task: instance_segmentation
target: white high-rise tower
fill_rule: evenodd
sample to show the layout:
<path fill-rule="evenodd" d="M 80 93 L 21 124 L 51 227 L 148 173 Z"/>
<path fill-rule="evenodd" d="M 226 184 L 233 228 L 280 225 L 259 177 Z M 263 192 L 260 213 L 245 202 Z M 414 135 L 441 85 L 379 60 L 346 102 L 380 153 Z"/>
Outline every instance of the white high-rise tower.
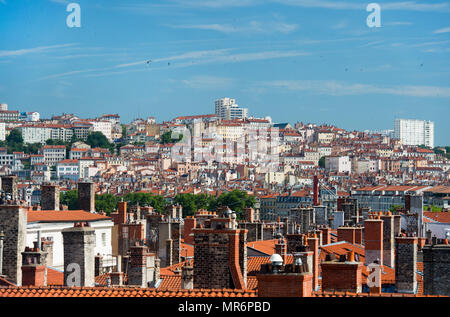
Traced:
<path fill-rule="evenodd" d="M 395 119 L 394 135 L 396 139 L 397 138 L 401 140 L 402 144 L 407 145 L 424 145 L 433 148 L 434 146 L 434 122 L 430 121 L 421 120 L 405 119 Z"/>

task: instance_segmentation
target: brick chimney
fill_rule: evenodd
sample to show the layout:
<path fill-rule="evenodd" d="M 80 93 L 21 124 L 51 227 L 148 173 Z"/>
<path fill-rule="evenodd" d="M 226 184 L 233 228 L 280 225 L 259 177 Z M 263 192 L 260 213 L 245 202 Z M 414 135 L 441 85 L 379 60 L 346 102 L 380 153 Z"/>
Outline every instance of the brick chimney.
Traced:
<path fill-rule="evenodd" d="M 251 223 L 255 221 L 254 209 L 252 208 L 244 208 L 245 219 L 247 222 L 251 222 Z"/>
<path fill-rule="evenodd" d="M 417 267 L 417 237 L 396 237 L 395 240 L 395 279 L 397 292 L 406 293 L 415 293 L 417 289 L 417 279 L 416 275 Z"/>
<path fill-rule="evenodd" d="M 364 224 L 365 260 L 366 265 L 376 262 L 378 260 L 381 265 L 383 262 L 383 222 L 381 219 L 371 216 L 370 219 L 365 220 Z"/>
<path fill-rule="evenodd" d="M 383 259 L 382 264 L 388 266 L 392 268 L 394 265 L 394 219 L 390 212 L 386 212 L 380 217 L 383 222 Z"/>
<path fill-rule="evenodd" d="M 258 283 L 258 297 L 310 297 L 312 294 L 312 274 L 308 268 L 304 261 L 300 264 L 299 262 L 287 265 L 283 265 L 279 269 L 275 269 L 277 263 L 262 264 L 260 272 L 256 276 Z M 308 254 L 312 252 L 304 252 Z"/>
<path fill-rule="evenodd" d="M 307 243 L 305 235 L 301 234 L 288 234 L 286 235 L 287 247 L 287 252 L 288 254 L 292 254 L 296 252 L 301 252 L 305 251 L 305 248 Z"/>
<path fill-rule="evenodd" d="M 60 210 L 60 193 L 59 186 L 50 184 L 46 184 L 41 186 L 41 210 Z"/>
<path fill-rule="evenodd" d="M 1 274 L 5 275 L 7 280 L 16 285 L 20 286 L 22 279 L 22 272 L 21 268 L 22 262 L 22 253 L 25 248 L 27 219 L 27 210 L 19 206 L 13 206 L 5 205 L 0 207 L 0 232 L 3 231 L 4 235 L 3 247 L 2 268 Z"/>
<path fill-rule="evenodd" d="M 91 182 L 79 182 L 78 185 L 78 209 L 90 212 L 95 212 L 95 184 Z"/>
<path fill-rule="evenodd" d="M 354 244 L 355 242 L 355 234 L 356 228 L 347 226 L 342 226 L 337 228 L 337 241 L 345 241 L 351 244 Z"/>
<path fill-rule="evenodd" d="M 122 259 L 120 255 L 118 255 L 116 259 L 117 263 L 115 271 L 110 273 L 111 285 L 118 286 L 123 286 L 124 274 L 122 271 Z"/>
<path fill-rule="evenodd" d="M 122 201 L 118 203 L 118 209 L 117 213 L 115 213 L 111 214 L 112 218 L 113 216 L 114 224 L 126 224 L 127 222 L 127 203 L 126 201 Z"/>
<path fill-rule="evenodd" d="M 280 237 L 275 245 L 275 253 L 280 255 L 282 257 L 283 261 L 283 263 L 286 263 L 287 261 L 287 247 L 284 238 Z"/>
<path fill-rule="evenodd" d="M 225 218 L 210 218 L 210 228 L 197 228 L 193 229 L 194 237 L 194 251 L 195 255 L 194 268 L 194 288 L 235 289 L 242 289 L 246 288 L 247 259 L 247 248 L 245 247 L 247 242 L 247 230 L 243 229 L 237 229 L 237 224 L 235 214 L 230 212 L 225 212 Z"/>
<path fill-rule="evenodd" d="M 184 239 L 185 243 L 189 244 L 193 244 L 194 242 L 193 234 L 192 229 L 196 227 L 196 219 L 193 217 L 188 217 L 184 219 Z"/>
<path fill-rule="evenodd" d="M 319 238 L 317 238 L 314 233 L 312 236 L 307 238 L 308 250 L 313 252 L 313 264 L 312 268 L 313 278 L 313 290 L 317 290 L 319 287 L 318 276 L 319 278 Z"/>
<path fill-rule="evenodd" d="M 423 291 L 425 295 L 439 295 L 450 296 L 450 286 L 449 282 L 450 278 L 449 262 L 450 256 L 450 246 L 447 239 L 444 239 L 438 242 L 433 236 L 431 245 L 426 245 L 422 248 L 423 256 L 424 280 L 424 287 Z M 436 244 L 440 242 L 441 244 Z"/>
<path fill-rule="evenodd" d="M 355 261 L 353 252 L 351 251 L 348 255 L 344 255 L 338 260 L 333 260 L 331 256 L 327 255 L 325 261 L 321 263 L 322 275 L 322 291 L 347 291 L 357 293 L 362 292 L 362 269 L 363 263 Z"/>
<path fill-rule="evenodd" d="M 52 266 L 53 264 L 53 249 L 54 241 L 49 238 L 41 238 L 41 250 L 47 253 L 46 260 L 46 265 L 48 266 Z"/>
<path fill-rule="evenodd" d="M 401 234 L 401 215 L 393 215 L 394 221 L 394 238 L 397 237 Z"/>
<path fill-rule="evenodd" d="M 184 289 L 193 289 L 194 281 L 194 269 L 189 260 L 187 262 L 181 269 L 181 288 Z"/>
<path fill-rule="evenodd" d="M 95 229 L 88 227 L 88 223 L 75 223 L 75 227 L 64 229 L 62 230 L 64 249 L 64 286 L 81 286 L 90 287 L 94 286 L 95 268 L 95 257 L 94 253 L 95 239 Z"/>
<path fill-rule="evenodd" d="M 330 235 L 331 227 L 330 229 L 327 225 L 326 227 L 321 227 L 320 229 L 322 232 L 322 237 L 323 245 L 327 245 L 331 243 L 331 233 Z"/>
<path fill-rule="evenodd" d="M 47 285 L 47 268 L 45 264 L 46 260 L 45 259 L 47 254 L 38 248 L 38 243 L 34 241 L 34 248 L 30 248 L 26 247 L 24 252 L 22 252 L 22 286 L 35 286 L 39 287 Z"/>
<path fill-rule="evenodd" d="M 4 242 L 4 238 L 5 236 L 3 231 L 0 231 L 0 277 L 3 277 L 3 258 Z"/>
<path fill-rule="evenodd" d="M 128 272 L 128 285 L 143 287 L 148 287 L 147 280 L 147 274 L 146 270 L 147 262 L 147 246 L 136 245 L 130 247 L 130 266 Z"/>
<path fill-rule="evenodd" d="M 364 227 L 360 226 L 356 226 L 358 227 L 355 227 L 355 244 L 363 245 L 363 233 Z"/>

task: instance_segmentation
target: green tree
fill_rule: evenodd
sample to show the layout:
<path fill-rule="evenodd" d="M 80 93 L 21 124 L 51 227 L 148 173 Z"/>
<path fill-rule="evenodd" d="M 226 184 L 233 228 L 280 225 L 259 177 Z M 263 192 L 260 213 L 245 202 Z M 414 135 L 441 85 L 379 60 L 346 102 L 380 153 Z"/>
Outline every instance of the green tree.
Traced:
<path fill-rule="evenodd" d="M 161 135 L 160 139 L 160 143 L 162 144 L 166 144 L 175 143 L 182 140 L 183 136 L 184 135 L 178 135 L 180 136 L 176 139 L 173 139 L 172 136 L 172 131 L 169 131 Z"/>
<path fill-rule="evenodd" d="M 86 142 L 89 145 L 93 148 L 98 147 L 109 149 L 113 154 L 114 150 L 114 144 L 109 142 L 105 135 L 102 133 L 98 131 L 94 132 L 91 132 L 88 136 Z"/>
<path fill-rule="evenodd" d="M 157 195 L 153 195 L 150 193 L 129 193 L 123 196 L 123 200 L 128 202 L 130 206 L 131 205 L 135 205 L 138 203 L 142 206 L 147 205 L 151 206 L 155 209 L 154 210 L 160 213 L 161 213 L 165 210 L 166 206 L 166 201 L 164 197 Z"/>
<path fill-rule="evenodd" d="M 320 166 L 318 167 L 325 168 L 325 156 L 322 156 L 319 160 L 318 165 Z"/>
<path fill-rule="evenodd" d="M 24 150 L 24 146 L 23 139 L 21 132 L 17 129 L 13 129 L 6 138 L 6 144 L 8 153 L 17 152 L 21 152 Z"/>
<path fill-rule="evenodd" d="M 60 195 L 60 204 L 62 204 L 67 205 L 69 210 L 77 210 L 78 208 L 78 190 L 67 190 L 69 191 L 61 192 Z"/>
<path fill-rule="evenodd" d="M 389 211 L 393 212 L 391 213 L 396 213 L 398 210 L 402 208 L 402 206 L 400 205 L 392 205 L 389 209 Z"/>
<path fill-rule="evenodd" d="M 222 193 L 218 198 L 216 204 L 216 208 L 224 206 L 228 206 L 231 209 L 236 212 L 238 220 L 243 218 L 243 209 L 247 207 L 254 207 L 256 200 L 254 196 L 249 196 L 245 191 L 235 190 L 232 191 L 227 193 Z"/>
<path fill-rule="evenodd" d="M 117 204 L 118 206 L 119 199 L 117 196 L 110 194 L 103 194 L 101 195 L 95 195 L 95 208 L 97 212 L 103 211 L 104 212 L 108 215 L 109 215 L 114 211 L 117 209 Z"/>

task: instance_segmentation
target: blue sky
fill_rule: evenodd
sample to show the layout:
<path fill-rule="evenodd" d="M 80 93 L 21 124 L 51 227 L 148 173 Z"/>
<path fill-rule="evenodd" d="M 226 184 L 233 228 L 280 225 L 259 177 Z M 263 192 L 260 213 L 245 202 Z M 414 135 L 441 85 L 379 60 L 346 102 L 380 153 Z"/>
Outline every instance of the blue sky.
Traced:
<path fill-rule="evenodd" d="M 393 129 L 394 118 L 411 118 L 435 121 L 435 145 L 450 145 L 450 3 L 443 1 L 378 1 L 381 8 L 381 28 L 369 28 L 366 24 L 368 1 L 296 0 L 179 0 L 152 1 L 84 0 L 74 1 L 81 6 L 81 28 L 69 28 L 66 24 L 68 0 L 0 0 L 0 102 L 8 104 L 10 109 L 25 111 L 40 111 L 42 118 L 64 112 L 89 117 L 105 113 L 119 113 L 123 122 L 129 122 L 137 117 L 155 116 L 159 122 L 176 116 L 213 113 L 215 98 L 234 97 L 239 105 L 249 108 L 250 116 L 271 116 L 275 122 L 307 122 L 335 124 L 349 130 L 376 130 Z"/>

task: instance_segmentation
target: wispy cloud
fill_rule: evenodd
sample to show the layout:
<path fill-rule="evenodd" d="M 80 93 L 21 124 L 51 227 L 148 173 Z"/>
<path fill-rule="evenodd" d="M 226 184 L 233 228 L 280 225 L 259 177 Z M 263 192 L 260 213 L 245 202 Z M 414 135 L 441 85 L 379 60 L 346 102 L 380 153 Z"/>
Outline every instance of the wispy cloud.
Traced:
<path fill-rule="evenodd" d="M 223 89 L 231 87 L 233 83 L 233 79 L 229 78 L 220 77 L 212 76 L 196 76 L 190 79 L 182 80 L 182 83 L 187 86 L 191 88 L 198 89 Z"/>
<path fill-rule="evenodd" d="M 302 91 L 325 95 L 339 96 L 358 95 L 379 94 L 418 97 L 429 97 L 450 98 L 450 87 L 428 86 L 414 86 L 410 85 L 398 86 L 381 86 L 356 83 L 347 83 L 329 80 L 278 80 L 259 83 L 260 86 L 270 88 L 282 89 L 290 91 Z"/>
<path fill-rule="evenodd" d="M 386 26 L 409 26 L 414 24 L 412 22 L 400 21 L 394 21 L 392 22 L 384 22 L 383 25 Z"/>
<path fill-rule="evenodd" d="M 207 30 L 216 31 L 224 33 L 262 33 L 266 34 L 271 33 L 283 33 L 285 34 L 293 32 L 299 28 L 299 24 L 292 24 L 280 22 L 266 22 L 262 23 L 257 21 L 252 21 L 247 24 L 243 25 L 219 24 L 204 24 L 182 25 L 167 25 L 172 28 L 183 29 L 192 29 Z"/>
<path fill-rule="evenodd" d="M 0 51 L 0 57 L 17 56 L 28 54 L 38 53 L 50 51 L 62 48 L 72 47 L 78 44 L 63 44 L 61 45 L 43 46 L 32 48 L 13 50 L 6 50 Z"/>
<path fill-rule="evenodd" d="M 217 9 L 231 7 L 247 7 L 261 5 L 271 3 L 276 3 L 291 6 L 310 8 L 317 8 L 339 10 L 365 10 L 368 3 L 364 2 L 339 1 L 325 0 L 172 0 L 171 3 L 178 6 L 189 7 Z M 397 2 L 388 1 L 384 2 L 378 2 L 383 10 L 419 11 L 426 12 L 426 11 L 439 12 L 450 12 L 450 3 L 445 2 L 437 3 L 431 3 L 416 1 L 399 1 Z"/>
<path fill-rule="evenodd" d="M 450 31 L 450 27 L 446 27 L 444 28 L 438 29 L 434 31 L 433 30 L 433 34 L 449 33 Z"/>
<path fill-rule="evenodd" d="M 230 53 L 235 49 L 219 49 L 221 50 L 201 51 L 196 51 L 168 57 L 151 59 L 153 64 L 160 62 L 165 62 L 185 60 L 189 60 L 190 61 L 181 64 L 173 65 L 176 67 L 182 67 L 203 64 L 218 63 L 241 62 L 253 61 L 282 58 L 304 56 L 311 54 L 303 51 L 268 51 L 244 53 Z M 144 65 L 147 61 L 139 61 L 130 63 L 115 65 L 116 68 L 130 67 L 138 65 Z"/>
<path fill-rule="evenodd" d="M 49 0 L 49 1 L 54 3 L 67 5 L 68 4 L 72 2 L 68 0 Z"/>
<path fill-rule="evenodd" d="M 41 78 L 38 80 L 52 79 L 62 77 L 66 77 L 74 75 L 85 74 L 85 77 L 96 77 L 121 74 L 134 72 L 138 72 L 165 69 L 169 66 L 161 63 L 174 63 L 169 67 L 174 68 L 190 67 L 209 64 L 249 62 L 256 61 L 294 57 L 298 57 L 310 55 L 310 53 L 302 51 L 268 51 L 244 53 L 232 53 L 233 49 L 227 49 L 211 50 L 187 52 L 182 54 L 158 58 L 152 58 L 149 67 L 146 66 L 147 60 L 128 63 L 118 64 L 110 67 L 78 70 L 49 75 Z M 145 68 L 135 68 L 135 66 L 141 66 Z M 133 68 L 135 69 L 126 70 L 126 68 Z"/>

